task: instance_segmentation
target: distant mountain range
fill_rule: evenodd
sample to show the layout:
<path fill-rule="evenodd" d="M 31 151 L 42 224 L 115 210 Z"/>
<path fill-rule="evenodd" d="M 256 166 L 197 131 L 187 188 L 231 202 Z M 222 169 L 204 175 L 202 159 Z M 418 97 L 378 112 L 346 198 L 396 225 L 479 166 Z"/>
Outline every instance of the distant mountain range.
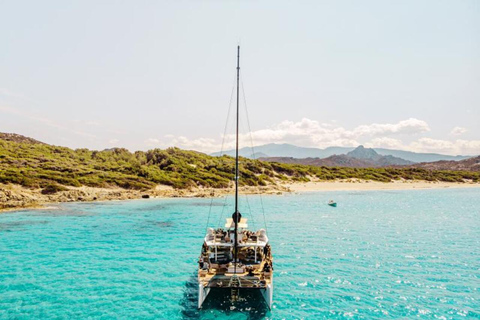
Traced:
<path fill-rule="evenodd" d="M 239 150 L 239 154 L 244 157 L 251 158 L 260 158 L 283 157 L 300 159 L 305 158 L 318 158 L 323 159 L 335 155 L 345 155 L 355 149 L 354 147 L 329 147 L 324 149 L 299 147 L 291 144 L 274 144 L 273 143 L 254 147 L 255 155 L 252 151 L 252 148 L 246 147 Z M 382 148 L 375 148 L 373 149 L 379 156 L 391 156 L 396 158 L 400 158 L 407 161 L 415 163 L 439 161 L 443 160 L 450 161 L 456 161 L 471 158 L 471 156 L 466 156 L 460 155 L 454 156 L 432 153 L 419 153 L 407 151 L 386 149 Z M 221 153 L 217 152 L 210 154 L 213 156 L 219 156 L 222 154 L 233 156 L 235 155 L 235 150 L 228 150 Z"/>
<path fill-rule="evenodd" d="M 248 158 L 271 157 L 277 157 L 310 158 L 325 158 L 335 154 L 345 154 L 355 148 L 347 147 L 329 147 L 325 149 L 300 147 L 289 144 L 276 144 L 272 143 L 254 147 L 255 157 L 253 155 L 252 147 L 246 147 L 239 149 L 239 155 Z M 224 154 L 234 156 L 236 151 L 233 149 L 222 152 L 217 152 L 210 154 L 213 156 L 219 156 Z"/>
<path fill-rule="evenodd" d="M 309 165 L 318 166 L 341 167 L 354 167 L 358 168 L 375 167 L 398 166 L 403 166 L 413 164 L 413 162 L 389 155 L 385 156 L 379 155 L 374 149 L 366 148 L 360 146 L 346 154 L 338 155 L 333 155 L 326 158 L 305 158 L 301 159 L 290 157 L 261 157 L 260 160 L 265 161 L 284 163 Z"/>
<path fill-rule="evenodd" d="M 445 160 L 430 162 L 415 163 L 401 158 L 388 155 L 384 156 L 379 154 L 373 149 L 360 146 L 345 154 L 339 155 L 335 155 L 325 158 L 304 158 L 300 159 L 291 157 L 262 157 L 258 160 L 273 162 L 317 166 L 336 167 L 371 168 L 385 167 L 408 168 L 419 168 L 431 170 L 475 171 L 480 171 L 480 156 L 465 159 L 456 161 L 452 160 Z"/>

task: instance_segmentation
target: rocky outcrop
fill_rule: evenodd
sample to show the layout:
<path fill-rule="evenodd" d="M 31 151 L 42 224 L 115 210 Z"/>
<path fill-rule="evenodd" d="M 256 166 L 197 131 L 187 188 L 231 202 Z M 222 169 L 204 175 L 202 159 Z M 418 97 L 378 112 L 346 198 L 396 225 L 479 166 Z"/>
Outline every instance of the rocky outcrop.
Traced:
<path fill-rule="evenodd" d="M 36 196 L 33 195 L 29 192 L 22 192 L 18 189 L 22 188 L 10 188 L 0 187 L 0 209 L 4 209 L 21 208 L 36 206 L 40 203 Z"/>
<path fill-rule="evenodd" d="M 220 189 L 212 188 L 175 189 L 167 186 L 159 186 L 153 189 L 144 191 L 132 190 L 117 188 L 112 188 L 72 187 L 68 187 L 66 191 L 61 191 L 51 194 L 42 194 L 42 189 L 31 189 L 16 185 L 11 185 L 0 184 L 0 211 L 7 210 L 34 207 L 38 207 L 46 204 L 68 202 L 98 201 L 117 200 L 140 199 L 178 197 L 197 197 L 201 198 L 212 197 L 217 197 L 234 193 L 234 188 L 228 188 Z M 276 194 L 290 191 L 288 187 L 273 184 L 268 186 L 246 187 L 242 187 L 238 190 L 243 194 Z"/>

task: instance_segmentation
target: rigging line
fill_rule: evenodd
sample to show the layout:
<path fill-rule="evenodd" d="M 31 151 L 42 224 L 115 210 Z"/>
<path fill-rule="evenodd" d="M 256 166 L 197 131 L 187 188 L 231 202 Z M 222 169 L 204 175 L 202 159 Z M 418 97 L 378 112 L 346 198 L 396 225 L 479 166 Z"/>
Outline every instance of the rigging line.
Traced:
<path fill-rule="evenodd" d="M 204 229 L 208 230 L 209 222 L 210 218 L 213 205 L 213 199 L 214 201 L 213 195 L 210 202 L 208 217 L 207 216 L 207 221 L 206 228 Z"/>
<path fill-rule="evenodd" d="M 209 211 L 207 219 L 207 221 L 206 225 L 205 230 L 208 230 L 209 222 L 212 209 L 213 201 L 213 196 L 210 202 Z"/>
<path fill-rule="evenodd" d="M 252 152 L 252 156 L 254 160 L 256 160 L 255 149 L 254 151 L 253 140 L 252 132 L 251 128 L 248 114 L 248 110 L 246 100 L 245 90 L 244 89 L 243 78 L 242 76 L 241 83 L 242 91 L 244 104 L 247 122 L 248 126 Z M 262 194 L 260 192 L 259 195 L 261 204 L 264 222 L 264 225 L 267 232 L 268 232 L 267 224 L 266 223 L 265 212 L 263 202 Z"/>
<path fill-rule="evenodd" d="M 227 199 L 227 194 L 224 198 L 224 203 L 222 207 L 222 210 L 220 214 L 217 222 L 217 226 L 219 226 L 221 222 L 221 220 L 223 216 L 225 210 Z"/>
<path fill-rule="evenodd" d="M 231 107 L 232 106 L 235 89 L 235 78 L 233 82 L 232 89 L 230 99 L 229 107 L 227 115 L 227 117 L 224 129 L 224 133 L 222 139 L 222 143 L 221 147 L 220 156 L 222 156 L 226 135 L 226 134 L 228 127 L 228 122 L 230 117 Z"/>
<path fill-rule="evenodd" d="M 264 224 L 266 232 L 268 232 L 268 230 L 266 220 L 264 207 L 262 195 L 260 194 L 259 194 L 262 210 L 263 214 Z"/>
<path fill-rule="evenodd" d="M 228 126 L 228 122 L 230 117 L 231 107 L 232 105 L 235 88 L 235 77 L 232 86 L 232 88 L 227 116 L 224 129 L 224 133 L 222 138 L 222 142 L 220 154 L 220 163 L 223 163 L 223 160 L 222 155 L 225 141 L 226 133 Z M 212 197 L 210 202 L 209 211 L 207 219 L 206 230 L 208 230 L 209 223 L 212 209 L 213 202 L 214 198 Z"/>
<path fill-rule="evenodd" d="M 256 229 L 255 221 L 254 220 L 254 216 L 252 212 L 248 198 L 248 197 L 245 193 L 245 197 L 247 204 L 248 207 L 250 212 L 249 212 L 250 214 L 249 215 L 252 221 L 253 230 L 254 229 Z"/>

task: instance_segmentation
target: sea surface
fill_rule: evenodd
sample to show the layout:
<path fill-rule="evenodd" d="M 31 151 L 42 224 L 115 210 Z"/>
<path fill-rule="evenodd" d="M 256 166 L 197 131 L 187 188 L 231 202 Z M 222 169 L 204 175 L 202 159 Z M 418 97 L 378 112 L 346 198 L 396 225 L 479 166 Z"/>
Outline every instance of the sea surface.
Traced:
<path fill-rule="evenodd" d="M 225 294 L 211 294 L 203 310 L 197 311 L 197 287 L 195 275 L 198 257 L 207 226 L 220 226 L 232 212 L 232 198 L 204 199 L 149 199 L 145 200 L 63 204 L 52 210 L 29 210 L 0 214 L 0 319 L 319 319 L 480 319 L 480 188 L 397 191 L 330 192 L 241 197 L 240 208 L 252 228 L 267 227 L 274 257 L 274 303 L 271 312 L 257 295 L 244 294 L 241 301 L 233 303 Z M 337 209 L 326 205 L 331 198 L 338 202 Z"/>

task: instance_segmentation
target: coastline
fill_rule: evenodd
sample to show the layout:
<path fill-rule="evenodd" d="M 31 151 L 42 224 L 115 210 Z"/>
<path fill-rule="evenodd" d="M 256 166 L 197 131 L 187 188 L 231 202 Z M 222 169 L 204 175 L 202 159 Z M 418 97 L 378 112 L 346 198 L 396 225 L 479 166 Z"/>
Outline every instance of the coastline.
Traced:
<path fill-rule="evenodd" d="M 233 188 L 220 189 L 212 188 L 177 189 L 164 185 L 159 185 L 153 189 L 142 191 L 117 188 L 71 187 L 67 190 L 51 194 L 42 194 L 42 189 L 31 189 L 16 185 L 10 185 L 0 184 L 0 213 L 29 209 L 49 209 L 53 204 L 72 202 L 86 202 L 159 198 L 205 198 L 218 197 L 235 193 Z M 480 188 L 480 183 L 466 182 L 441 182 L 400 180 L 389 182 L 382 182 L 366 180 L 349 179 L 347 180 L 323 181 L 295 182 L 280 182 L 266 186 L 246 187 L 241 187 L 239 191 L 242 194 L 264 194 L 268 195 L 290 193 L 343 191 L 364 191 L 387 190 L 414 190 L 460 188 Z"/>
<path fill-rule="evenodd" d="M 158 185 L 154 189 L 144 190 L 134 190 L 118 188 L 76 187 L 68 187 L 66 191 L 61 191 L 51 194 L 43 194 L 41 189 L 31 189 L 18 185 L 8 184 L 0 184 L 0 213 L 20 210 L 25 209 L 44 209 L 48 206 L 60 203 L 105 201 L 124 200 L 159 198 L 203 198 L 220 197 L 227 194 L 234 194 L 234 188 L 217 189 L 219 188 L 205 188 L 175 189 L 172 187 L 164 185 Z M 249 187 L 240 187 L 238 191 L 242 194 L 280 194 L 291 191 L 285 186 L 272 184 L 267 186 Z"/>
<path fill-rule="evenodd" d="M 300 183 L 284 184 L 293 192 L 341 191 L 351 191 L 400 190 L 413 190 L 432 189 L 455 188 L 480 188 L 480 183 L 468 182 L 447 182 L 415 180 L 397 180 L 390 182 L 384 182 L 365 180 L 338 180 L 334 181 L 313 181 Z"/>

